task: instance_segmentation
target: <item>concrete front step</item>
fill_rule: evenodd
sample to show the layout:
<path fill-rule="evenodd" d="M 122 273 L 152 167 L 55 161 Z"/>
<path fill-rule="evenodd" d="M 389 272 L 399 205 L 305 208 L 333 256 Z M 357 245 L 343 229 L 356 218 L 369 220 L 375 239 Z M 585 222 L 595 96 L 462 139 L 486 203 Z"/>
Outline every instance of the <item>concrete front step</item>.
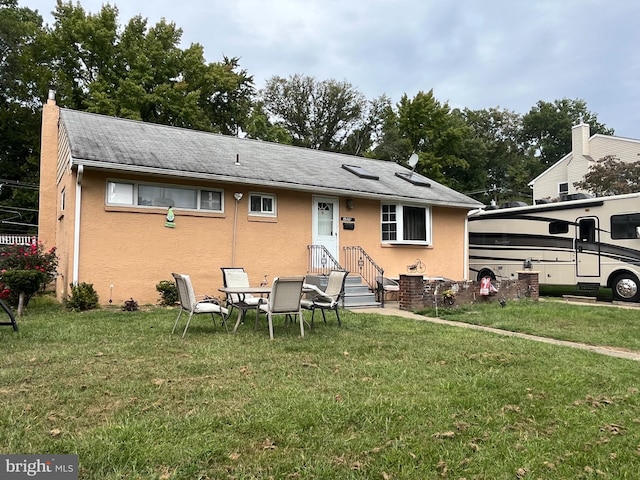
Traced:
<path fill-rule="evenodd" d="M 370 308 L 381 307 L 381 303 L 376 301 L 375 293 L 371 292 L 370 287 L 363 280 L 361 276 L 349 274 L 346 279 L 345 283 L 344 308 Z M 323 290 L 326 286 L 328 277 L 320 275 L 307 275 L 306 283 L 313 283 Z"/>
<path fill-rule="evenodd" d="M 371 299 L 360 299 L 356 300 L 345 297 L 343 308 L 377 308 L 382 307 L 381 303 Z"/>

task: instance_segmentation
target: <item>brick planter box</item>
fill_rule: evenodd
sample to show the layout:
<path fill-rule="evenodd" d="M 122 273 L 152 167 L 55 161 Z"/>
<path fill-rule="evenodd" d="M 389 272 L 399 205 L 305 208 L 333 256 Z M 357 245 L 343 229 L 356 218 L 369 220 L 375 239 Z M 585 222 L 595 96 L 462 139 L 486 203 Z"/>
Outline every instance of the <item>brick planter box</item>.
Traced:
<path fill-rule="evenodd" d="M 427 308 L 442 307 L 448 308 L 480 302 L 516 301 L 525 298 L 532 300 L 539 300 L 539 279 L 538 272 L 530 271 L 518 272 L 518 279 L 491 282 L 497 290 L 488 295 L 481 295 L 480 281 L 462 281 L 458 282 L 448 281 L 441 281 L 433 282 L 426 280 L 420 275 L 400 275 L 399 286 L 399 306 L 400 310 L 414 311 Z"/>

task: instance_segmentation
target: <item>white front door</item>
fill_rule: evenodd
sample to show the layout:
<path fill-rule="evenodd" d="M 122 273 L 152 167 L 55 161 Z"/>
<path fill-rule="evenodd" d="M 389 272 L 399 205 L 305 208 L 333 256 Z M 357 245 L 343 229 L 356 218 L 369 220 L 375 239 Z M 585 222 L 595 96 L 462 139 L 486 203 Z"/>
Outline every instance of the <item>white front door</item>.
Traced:
<path fill-rule="evenodd" d="M 327 197 L 317 197 L 313 196 L 313 210 L 312 214 L 313 228 L 312 232 L 314 245 L 323 245 L 333 257 L 338 261 L 338 246 L 339 204 L 337 198 Z"/>

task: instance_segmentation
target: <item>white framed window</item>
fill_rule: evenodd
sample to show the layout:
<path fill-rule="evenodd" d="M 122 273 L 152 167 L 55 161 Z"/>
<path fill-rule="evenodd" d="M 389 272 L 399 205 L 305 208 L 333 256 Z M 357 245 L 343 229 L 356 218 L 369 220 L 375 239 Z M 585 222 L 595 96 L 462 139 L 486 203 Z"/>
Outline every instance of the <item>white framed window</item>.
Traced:
<path fill-rule="evenodd" d="M 134 205 L 134 184 L 126 183 L 108 182 L 107 187 L 107 204 L 130 205 Z"/>
<path fill-rule="evenodd" d="M 66 201 L 66 189 L 63 188 L 61 192 L 60 199 L 60 211 L 64 213 Z"/>
<path fill-rule="evenodd" d="M 431 212 L 429 207 L 406 204 L 382 204 L 381 209 L 381 239 L 383 243 L 397 243 L 429 245 L 431 242 Z"/>
<path fill-rule="evenodd" d="M 558 183 L 558 192 L 559 196 L 565 195 L 568 194 L 569 189 L 568 184 L 568 182 Z"/>
<path fill-rule="evenodd" d="M 271 194 L 255 193 L 249 193 L 249 213 L 253 215 L 272 216 L 276 216 L 277 212 L 276 205 L 276 196 Z"/>
<path fill-rule="evenodd" d="M 157 207 L 173 207 L 185 209 L 222 212 L 224 207 L 223 202 L 223 190 L 211 189 L 202 189 L 179 186 L 175 186 L 160 184 L 108 181 L 106 200 L 108 205 L 142 206 Z"/>

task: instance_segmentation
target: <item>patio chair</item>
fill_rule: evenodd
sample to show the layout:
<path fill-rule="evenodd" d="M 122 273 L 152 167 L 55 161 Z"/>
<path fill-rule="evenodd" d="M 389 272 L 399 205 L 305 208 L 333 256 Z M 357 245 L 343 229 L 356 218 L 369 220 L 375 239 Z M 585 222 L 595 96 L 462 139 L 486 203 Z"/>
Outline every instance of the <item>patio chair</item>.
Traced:
<path fill-rule="evenodd" d="M 344 297 L 344 288 L 347 276 L 349 272 L 340 270 L 335 270 L 330 272 L 325 290 L 323 291 L 315 287 L 308 298 L 302 300 L 302 307 L 312 311 L 311 327 L 313 326 L 315 311 L 317 308 L 321 311 L 325 325 L 326 322 L 325 310 L 334 310 L 336 314 L 338 325 L 341 325 L 338 309 Z"/>
<path fill-rule="evenodd" d="M 16 333 L 18 331 L 18 327 L 15 316 L 13 312 L 8 305 L 5 304 L 3 300 L 0 299 L 0 306 L 8 316 L 10 321 L 0 322 L 0 325 L 4 325 L 11 326 Z"/>
<path fill-rule="evenodd" d="M 228 310 L 220 305 L 218 299 L 214 298 L 204 298 L 198 302 L 191 281 L 190 276 L 185 274 L 172 273 L 176 283 L 180 305 L 180 310 L 173 327 L 172 334 L 174 333 L 181 315 L 185 311 L 190 313 L 182 337 L 184 338 L 190 323 L 191 319 L 194 314 L 211 314 L 215 327 L 215 319 L 214 314 L 219 314 L 222 318 L 222 323 L 228 331 L 226 323 L 226 316 L 228 316 Z"/>
<path fill-rule="evenodd" d="M 248 294 L 226 294 L 226 306 L 231 313 L 235 307 L 241 310 L 241 317 L 243 320 L 247 310 L 257 308 L 260 303 L 264 303 L 265 299 Z M 248 275 L 243 267 L 222 267 L 223 287 L 246 287 L 250 286 Z"/>
<path fill-rule="evenodd" d="M 387 299 L 387 294 L 391 294 L 395 293 L 396 301 L 399 293 L 399 283 L 392 279 L 385 277 L 379 276 L 376 277 L 377 289 L 377 301 L 383 301 Z"/>
<path fill-rule="evenodd" d="M 304 337 L 304 320 L 301 307 L 301 301 L 304 278 L 302 275 L 295 277 L 276 277 L 273 282 L 270 294 L 267 303 L 260 304 L 259 310 L 267 314 L 270 338 L 273 339 L 273 321 L 272 317 L 275 315 L 299 316 L 301 338 Z"/>

